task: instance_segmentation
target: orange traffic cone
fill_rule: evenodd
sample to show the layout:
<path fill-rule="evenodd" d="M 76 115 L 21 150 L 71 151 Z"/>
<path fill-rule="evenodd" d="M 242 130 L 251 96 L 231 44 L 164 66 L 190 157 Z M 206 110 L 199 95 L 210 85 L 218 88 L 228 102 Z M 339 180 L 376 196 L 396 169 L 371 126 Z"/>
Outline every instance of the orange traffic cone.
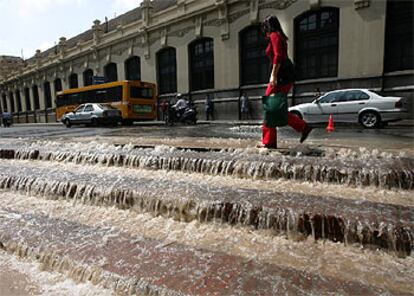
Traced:
<path fill-rule="evenodd" d="M 334 132 L 335 131 L 334 124 L 333 116 L 334 115 L 330 114 L 328 125 L 326 129 L 328 133 L 329 132 L 330 134 L 330 132 Z"/>

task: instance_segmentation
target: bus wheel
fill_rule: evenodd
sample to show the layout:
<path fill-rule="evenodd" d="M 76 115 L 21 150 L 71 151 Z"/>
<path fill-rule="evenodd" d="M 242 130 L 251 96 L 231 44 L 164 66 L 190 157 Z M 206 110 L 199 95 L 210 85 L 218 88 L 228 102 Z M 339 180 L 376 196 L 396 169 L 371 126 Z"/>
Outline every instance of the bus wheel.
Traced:
<path fill-rule="evenodd" d="M 69 119 L 68 118 L 64 120 L 64 123 L 67 128 L 70 128 L 71 127 L 71 123 Z"/>

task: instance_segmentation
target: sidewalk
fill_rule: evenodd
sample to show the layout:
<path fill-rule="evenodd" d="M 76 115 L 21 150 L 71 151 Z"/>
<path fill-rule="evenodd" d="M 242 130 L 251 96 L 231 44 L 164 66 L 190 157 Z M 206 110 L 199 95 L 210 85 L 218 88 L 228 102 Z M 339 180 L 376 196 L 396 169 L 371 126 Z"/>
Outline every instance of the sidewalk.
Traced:
<path fill-rule="evenodd" d="M 212 124 L 235 125 L 261 125 L 263 120 L 213 120 L 215 121 L 198 120 L 196 124 Z M 45 126 L 63 126 L 63 124 L 59 122 L 54 122 L 52 123 L 17 123 L 13 125 L 16 126 L 28 127 L 32 126 L 36 127 Z M 389 122 L 389 126 L 397 127 L 400 126 L 405 127 L 410 126 L 414 128 L 414 119 L 406 119 L 401 121 L 393 122 Z M 166 124 L 162 121 L 145 121 L 141 122 L 135 122 L 133 126 L 161 126 Z M 334 123 L 341 125 L 354 125 L 358 126 L 358 124 L 348 123 Z"/>

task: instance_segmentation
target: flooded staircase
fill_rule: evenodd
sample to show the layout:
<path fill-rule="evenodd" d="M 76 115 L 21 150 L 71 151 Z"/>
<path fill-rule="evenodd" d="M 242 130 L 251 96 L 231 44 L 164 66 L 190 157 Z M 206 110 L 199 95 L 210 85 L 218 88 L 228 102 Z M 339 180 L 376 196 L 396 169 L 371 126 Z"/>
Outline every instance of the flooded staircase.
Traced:
<path fill-rule="evenodd" d="M 168 147 L 138 148 L 131 145 L 119 146 L 113 145 L 51 142 L 11 143 L 0 146 L 0 248 L 19 256 L 40 262 L 48 269 L 63 273 L 79 281 L 89 281 L 111 289 L 118 295 L 261 295 L 292 294 L 302 295 L 335 293 L 345 295 L 410 294 L 414 271 L 414 200 L 412 196 L 414 184 L 414 160 L 386 154 L 374 154 L 364 151 L 358 154 L 336 155 L 323 155 L 319 157 L 292 156 L 243 150 L 197 151 Z"/>

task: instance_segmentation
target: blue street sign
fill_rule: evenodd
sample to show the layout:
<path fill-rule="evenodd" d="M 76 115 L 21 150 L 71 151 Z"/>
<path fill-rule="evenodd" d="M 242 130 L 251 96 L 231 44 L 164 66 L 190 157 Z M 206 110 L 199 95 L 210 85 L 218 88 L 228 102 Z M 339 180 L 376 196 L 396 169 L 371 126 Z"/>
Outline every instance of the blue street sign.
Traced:
<path fill-rule="evenodd" d="M 93 82 L 92 80 L 93 85 L 101 84 L 105 83 L 105 77 L 101 76 L 93 76 Z"/>

